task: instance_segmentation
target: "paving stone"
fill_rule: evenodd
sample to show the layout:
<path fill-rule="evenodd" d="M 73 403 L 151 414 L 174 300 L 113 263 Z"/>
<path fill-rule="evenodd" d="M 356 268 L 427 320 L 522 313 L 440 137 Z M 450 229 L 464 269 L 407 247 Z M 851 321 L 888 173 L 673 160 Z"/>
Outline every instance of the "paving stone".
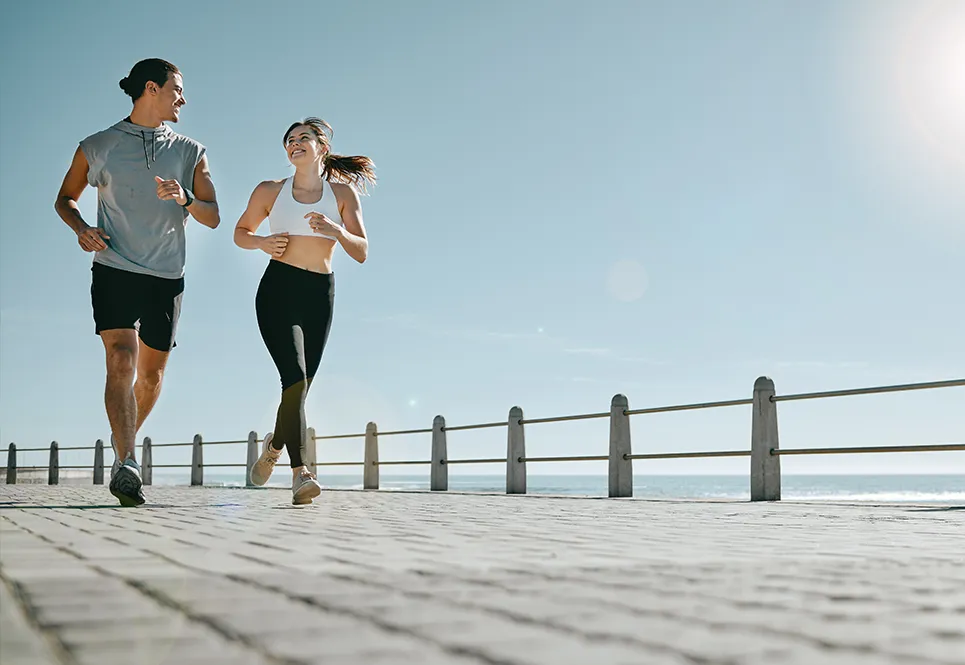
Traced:
<path fill-rule="evenodd" d="M 108 595 L 115 599 L 119 596 L 130 597 L 137 597 L 137 593 L 121 580 L 102 575 L 81 579 L 64 579 L 58 575 L 56 578 L 46 577 L 22 581 L 18 584 L 23 594 L 36 604 L 77 603 L 87 603 L 91 596 L 101 596 Z"/>
<path fill-rule="evenodd" d="M 150 663 L 150 665 L 182 665 L 182 663 L 203 663 L 207 665 L 266 665 L 271 662 L 263 655 L 245 648 L 241 645 L 230 644 L 222 640 L 212 638 L 204 640 L 183 640 L 166 642 L 148 641 L 139 641 L 128 643 L 107 643 L 73 650 L 72 654 L 79 665 L 130 665 L 134 663 Z"/>
<path fill-rule="evenodd" d="M 170 610 L 147 599 L 119 602 L 109 598 L 105 604 L 96 604 L 89 601 L 83 604 L 73 604 L 67 605 L 55 604 L 36 609 L 35 619 L 40 626 L 47 628 L 69 625 L 81 624 L 122 623 L 127 621 L 158 618 L 168 615 Z"/>
<path fill-rule="evenodd" d="M 365 653 L 365 660 L 361 661 L 357 655 L 325 656 L 325 665 L 359 665 L 363 662 L 367 665 L 489 665 L 490 661 L 483 660 L 467 655 L 457 655 L 423 645 L 418 651 L 412 652 L 378 653 Z"/>
<path fill-rule="evenodd" d="M 692 665 L 693 661 L 681 655 L 668 651 L 643 650 L 639 647 L 616 643 L 608 643 L 584 640 L 576 637 L 564 635 L 553 635 L 534 639 L 518 640 L 504 640 L 494 637 L 486 644 L 478 647 L 480 654 L 490 658 L 511 663 L 515 665 L 541 665 L 546 662 L 556 665 L 586 665 L 592 663 L 604 663 L 608 665 L 638 665 L 643 662 L 652 665 Z"/>
<path fill-rule="evenodd" d="M 225 632 L 249 636 L 257 640 L 259 635 L 273 635 L 299 632 L 303 634 L 318 635 L 325 633 L 351 631 L 368 625 L 357 619 L 333 614 L 306 606 L 299 607 L 296 603 L 285 606 L 285 611 L 269 610 L 253 610 L 242 613 L 231 611 L 208 614 L 205 618 L 218 626 Z"/>
<path fill-rule="evenodd" d="M 132 643 L 153 642 L 161 643 L 211 639 L 219 636 L 211 628 L 184 615 L 172 611 L 168 614 L 144 619 L 125 620 L 117 623 L 101 622 L 93 624 L 75 624 L 58 627 L 56 632 L 59 640 L 69 649 L 88 648 L 110 644 L 127 645 Z"/>
<path fill-rule="evenodd" d="M 817 648 L 811 647 L 800 647 L 794 650 L 775 655 L 771 654 L 755 656 L 739 661 L 739 665 L 928 665 L 929 661 L 918 658 L 909 658 L 885 654 L 878 652 L 865 652 L 849 650 Z"/>
<path fill-rule="evenodd" d="M 427 646 L 423 641 L 411 636 L 390 632 L 374 626 L 364 626 L 348 631 L 324 631 L 317 634 L 311 633 L 262 635 L 256 640 L 265 647 L 266 652 L 276 658 L 299 660 L 316 659 L 319 653 L 334 657 L 354 656 L 359 663 L 367 663 L 370 657 L 378 656 L 384 658 L 393 654 L 401 654 L 408 658 Z"/>

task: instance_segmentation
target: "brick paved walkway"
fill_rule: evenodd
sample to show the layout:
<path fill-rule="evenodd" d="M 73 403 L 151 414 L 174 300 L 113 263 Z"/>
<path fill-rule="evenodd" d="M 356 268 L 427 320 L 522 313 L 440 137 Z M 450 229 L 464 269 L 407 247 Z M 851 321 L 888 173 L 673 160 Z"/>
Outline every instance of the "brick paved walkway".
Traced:
<path fill-rule="evenodd" d="M 0 486 L 0 664 L 138 665 L 288 663 L 387 665 L 608 665 L 955 664 L 965 664 L 965 510 L 946 507 L 655 501 L 355 491 L 325 491 L 312 507 L 292 507 L 288 491 L 149 487 L 149 504 L 137 509 L 118 509 L 104 487 Z"/>

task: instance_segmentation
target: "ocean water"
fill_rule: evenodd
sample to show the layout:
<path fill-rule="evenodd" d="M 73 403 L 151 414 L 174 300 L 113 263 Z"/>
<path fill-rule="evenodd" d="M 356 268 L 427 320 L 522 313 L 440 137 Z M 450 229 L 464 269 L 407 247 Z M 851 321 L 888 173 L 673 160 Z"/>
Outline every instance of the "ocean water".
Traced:
<path fill-rule="evenodd" d="M 939 503 L 965 505 L 965 475 L 785 475 L 782 479 L 782 499 L 816 501 Z M 638 498 L 661 499 L 714 499 L 749 500 L 749 478 L 745 475 L 716 476 L 708 475 L 660 475 L 648 476 L 636 474 L 634 478 L 634 496 Z M 587 496 L 607 496 L 607 478 L 603 475 L 530 475 L 527 479 L 527 494 Z M 449 475 L 449 490 L 463 492 L 505 492 L 505 475 Z M 379 482 L 382 489 L 405 490 L 429 490 L 428 475 L 382 475 Z M 361 477 L 354 475 L 319 475 L 319 482 L 327 488 L 362 489 Z M 244 472 L 232 473 L 205 473 L 205 485 L 222 486 L 244 486 Z M 164 474 L 154 470 L 154 485 L 187 485 L 188 479 L 184 474 Z M 280 469 L 268 486 L 289 487 L 287 469 Z"/>

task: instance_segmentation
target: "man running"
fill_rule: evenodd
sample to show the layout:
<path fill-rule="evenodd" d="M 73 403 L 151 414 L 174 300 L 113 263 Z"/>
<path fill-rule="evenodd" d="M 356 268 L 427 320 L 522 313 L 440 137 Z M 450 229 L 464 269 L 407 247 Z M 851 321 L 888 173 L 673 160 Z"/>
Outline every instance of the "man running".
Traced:
<path fill-rule="evenodd" d="M 115 456 L 109 489 L 124 507 L 144 504 L 140 471 L 135 454 L 136 434 L 158 400 L 165 364 L 174 345 L 184 286 L 185 234 L 188 214 L 212 230 L 220 224 L 218 204 L 203 144 L 172 131 L 164 122 L 176 123 L 185 101 L 182 76 L 177 67 L 162 59 L 148 59 L 138 62 L 118 84 L 134 100 L 129 117 L 80 141 L 55 202 L 56 212 L 77 235 L 79 245 L 85 252 L 93 252 L 91 295 L 95 330 L 105 346 L 107 371 L 105 405 L 113 436 Z M 97 224 L 92 228 L 81 216 L 77 202 L 87 185 L 98 189 Z"/>

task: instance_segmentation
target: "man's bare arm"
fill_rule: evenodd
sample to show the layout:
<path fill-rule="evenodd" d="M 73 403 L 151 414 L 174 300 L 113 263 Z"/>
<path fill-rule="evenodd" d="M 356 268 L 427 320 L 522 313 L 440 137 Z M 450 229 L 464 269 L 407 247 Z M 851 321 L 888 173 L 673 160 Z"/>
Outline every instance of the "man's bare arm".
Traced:
<path fill-rule="evenodd" d="M 188 212 L 198 221 L 202 224 L 213 229 L 217 228 L 220 223 L 220 213 L 214 185 L 212 180 L 206 155 L 204 155 L 196 167 L 194 179 L 194 190 L 195 200 L 188 208 Z"/>
<path fill-rule="evenodd" d="M 217 228 L 220 223 L 220 215 L 214 187 L 210 174 L 206 156 L 202 156 L 194 171 L 194 199 L 187 209 L 190 214 L 202 224 L 212 229 Z M 167 180 L 155 175 L 158 198 L 162 200 L 172 200 L 179 205 L 183 206 L 188 201 L 182 184 L 176 179 Z"/>
<path fill-rule="evenodd" d="M 82 217 L 77 202 L 88 183 L 87 179 L 89 170 L 89 165 L 83 151 L 78 147 L 75 152 L 72 162 L 65 176 L 55 202 L 55 210 L 61 218 L 77 235 L 79 244 L 84 251 L 101 251 L 108 248 L 103 239 L 110 239 L 103 230 L 96 227 L 91 227 Z"/>

